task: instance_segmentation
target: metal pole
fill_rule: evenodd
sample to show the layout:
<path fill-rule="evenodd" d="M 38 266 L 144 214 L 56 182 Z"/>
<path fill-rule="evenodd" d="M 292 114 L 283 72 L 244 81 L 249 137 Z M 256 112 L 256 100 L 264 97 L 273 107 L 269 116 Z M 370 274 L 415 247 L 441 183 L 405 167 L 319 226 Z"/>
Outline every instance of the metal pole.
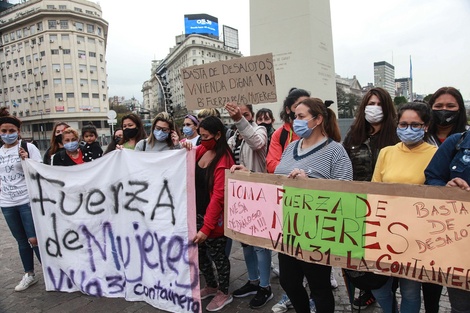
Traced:
<path fill-rule="evenodd" d="M 157 74 L 155 74 L 155 78 L 156 78 L 158 83 L 159 83 L 160 88 L 161 88 L 164 100 L 164 106 L 165 112 L 169 112 L 167 110 L 167 101 L 165 92 L 163 88 L 163 85 Z"/>

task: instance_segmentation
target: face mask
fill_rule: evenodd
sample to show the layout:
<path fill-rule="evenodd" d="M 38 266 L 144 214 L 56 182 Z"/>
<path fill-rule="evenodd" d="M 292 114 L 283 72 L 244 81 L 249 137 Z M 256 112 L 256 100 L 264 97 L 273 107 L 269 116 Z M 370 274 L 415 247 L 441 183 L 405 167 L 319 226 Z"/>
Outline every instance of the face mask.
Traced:
<path fill-rule="evenodd" d="M 3 134 L 2 133 L 1 138 L 5 144 L 13 144 L 18 138 L 18 134 L 16 131 L 15 133 L 7 134 Z"/>
<path fill-rule="evenodd" d="M 155 137 L 157 141 L 165 141 L 168 137 L 169 133 L 167 133 L 162 130 L 155 130 L 153 131 L 154 137 Z"/>
<path fill-rule="evenodd" d="M 70 142 L 66 143 L 65 142 L 64 147 L 67 151 L 72 152 L 76 151 L 78 149 L 79 145 L 78 141 L 74 141 Z"/>
<path fill-rule="evenodd" d="M 59 135 L 55 135 L 55 140 L 56 142 L 61 144 L 62 142 L 62 134 L 57 134 Z"/>
<path fill-rule="evenodd" d="M 121 137 L 116 137 L 114 140 L 116 144 L 119 144 L 120 140 L 121 142 Z"/>
<path fill-rule="evenodd" d="M 308 126 L 308 122 L 315 118 L 313 118 L 309 120 L 303 120 L 295 119 L 293 123 L 293 128 L 295 133 L 300 137 L 304 138 L 308 138 L 311 134 L 316 126 L 312 127 L 314 128 L 309 128 Z"/>
<path fill-rule="evenodd" d="M 138 131 L 138 129 L 136 128 L 127 128 L 123 130 L 123 133 L 124 137 L 129 139 L 133 138 L 137 135 Z"/>
<path fill-rule="evenodd" d="M 417 131 L 412 130 L 410 126 L 407 127 L 409 128 L 403 129 L 397 128 L 396 132 L 398 137 L 404 144 L 409 145 L 413 145 L 419 142 L 424 139 L 425 130 L 421 129 Z"/>
<path fill-rule="evenodd" d="M 217 143 L 218 142 L 214 139 L 216 138 L 210 138 L 212 139 L 203 140 L 202 139 L 200 144 L 208 150 L 213 150 L 215 147 Z"/>
<path fill-rule="evenodd" d="M 456 122 L 459 114 L 459 111 L 441 110 L 433 110 L 433 118 L 439 126 L 446 126 L 457 123 Z"/>
<path fill-rule="evenodd" d="M 379 123 L 383 120 L 383 111 L 381 106 L 375 105 L 367 105 L 365 108 L 365 118 L 370 124 L 374 124 Z"/>
<path fill-rule="evenodd" d="M 187 137 L 188 135 L 188 137 L 193 135 L 194 133 L 194 129 L 193 131 L 192 127 L 188 126 L 184 126 L 183 128 L 183 132 Z"/>
<path fill-rule="evenodd" d="M 268 132 L 269 134 L 269 132 L 272 128 L 272 124 L 261 123 L 257 125 L 262 126 L 264 126 Z"/>

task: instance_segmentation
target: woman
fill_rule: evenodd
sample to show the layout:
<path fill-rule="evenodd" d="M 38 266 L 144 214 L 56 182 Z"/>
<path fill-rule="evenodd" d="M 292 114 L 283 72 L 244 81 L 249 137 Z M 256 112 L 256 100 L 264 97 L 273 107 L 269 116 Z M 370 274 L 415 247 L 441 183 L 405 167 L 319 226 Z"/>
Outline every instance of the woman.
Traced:
<path fill-rule="evenodd" d="M 424 171 L 426 167 L 436 151 L 436 147 L 425 142 L 425 135 L 431 119 L 431 112 L 425 103 L 414 102 L 412 103 L 407 103 L 400 107 L 398 111 L 398 123 L 396 131 L 401 142 L 393 146 L 385 147 L 380 151 L 372 178 L 372 182 L 381 182 L 411 184 L 424 184 L 425 180 Z M 416 312 L 420 312 L 421 300 L 421 283 L 416 281 L 403 278 L 399 278 L 399 285 L 401 296 L 401 303 L 399 311 L 403 313 Z M 390 277 L 386 284 L 379 289 L 371 290 L 385 313 L 394 312 L 398 312 L 396 300 L 392 291 L 392 284 L 393 278 Z"/>
<path fill-rule="evenodd" d="M 134 150 L 135 146 L 140 140 L 145 139 L 146 135 L 142 121 L 140 117 L 134 113 L 130 113 L 130 114 L 123 116 L 121 126 L 123 130 L 123 136 L 121 141 L 116 146 L 116 148 L 120 149 L 124 148 Z"/>
<path fill-rule="evenodd" d="M 429 102 L 429 105 L 432 110 L 432 120 L 429 127 L 428 132 L 430 136 L 429 143 L 439 146 L 442 144 L 447 137 L 453 134 L 462 132 L 468 129 L 466 111 L 463 98 L 460 92 L 455 87 L 442 87 L 433 94 Z"/>
<path fill-rule="evenodd" d="M 34 252 L 40 262 L 38 245 L 33 220 L 25 177 L 21 163 L 21 159 L 29 158 L 41 163 L 41 156 L 39 150 L 32 143 L 21 142 L 20 135 L 21 121 L 14 116 L 10 116 L 6 108 L 0 108 L 0 135 L 4 144 L 0 149 L 0 176 L 1 180 L 0 205 L 3 214 L 10 230 L 17 242 L 21 261 L 25 273 L 20 283 L 15 287 L 15 291 L 23 291 L 38 281 L 34 272 Z"/>
<path fill-rule="evenodd" d="M 345 150 L 338 142 L 340 138 L 339 130 L 334 112 L 326 107 L 320 99 L 314 98 L 307 98 L 300 102 L 295 109 L 296 118 L 293 123 L 294 132 L 302 139 L 293 142 L 287 146 L 277 167 L 273 173 L 277 174 L 286 175 L 290 178 L 298 179 L 314 178 L 352 180 L 352 170 L 351 163 Z M 312 298 L 316 306 L 317 312 L 334 312 L 335 302 L 330 281 L 331 267 L 302 261 L 279 252 L 280 283 L 290 300 L 296 312 L 310 312 L 309 297 L 303 285 L 303 276 L 307 278 Z"/>
<path fill-rule="evenodd" d="M 196 117 L 196 116 L 188 114 L 187 116 L 186 114 L 183 124 L 183 132 L 186 137 L 181 140 L 181 142 L 183 142 L 187 140 L 191 141 L 193 146 L 196 146 L 200 143 L 198 142 L 200 137 L 197 131 L 199 125 L 199 121 Z"/>
<path fill-rule="evenodd" d="M 396 134 L 396 125 L 397 117 L 395 107 L 389 93 L 384 89 L 377 87 L 371 89 L 365 94 L 359 107 L 354 121 L 343 143 L 351 161 L 353 168 L 353 180 L 362 181 L 370 181 L 374 170 L 378 154 L 381 149 L 387 146 L 395 145 L 399 140 Z M 354 299 L 353 306 L 356 309 L 364 309 L 375 302 L 375 298 L 370 290 L 361 290 L 358 298 Z"/>
<path fill-rule="evenodd" d="M 79 142 L 79 135 L 76 129 L 69 127 L 62 132 L 62 139 L 64 150 L 59 152 L 54 155 L 52 161 L 52 165 L 57 166 L 70 166 L 84 163 L 83 153 L 80 147 Z"/>
<path fill-rule="evenodd" d="M 64 150 L 62 142 L 62 131 L 70 126 L 67 123 L 63 122 L 59 122 L 54 126 L 50 143 L 50 147 L 46 150 L 45 155 L 44 153 L 43 163 L 46 164 L 50 165 L 52 160 L 53 155 L 59 152 L 60 151 Z"/>
<path fill-rule="evenodd" d="M 460 92 L 455 87 L 441 87 L 432 96 L 430 100 L 429 105 L 432 110 L 432 118 L 428 132 L 428 142 L 438 147 L 451 135 L 456 133 L 460 133 L 468 129 L 466 111 L 463 98 Z M 440 297 L 442 293 L 442 286 L 430 283 L 423 283 L 422 286 L 425 309 L 426 313 L 438 313 L 439 307 Z"/>
<path fill-rule="evenodd" d="M 266 128 L 267 132 L 268 140 L 268 142 L 267 148 L 269 152 L 269 149 L 271 138 L 272 136 L 275 131 L 273 124 L 275 121 L 273 114 L 271 110 L 267 108 L 262 108 L 256 112 L 256 116 L 255 119 L 257 124 Z"/>
<path fill-rule="evenodd" d="M 123 136 L 123 132 L 122 129 L 118 128 L 114 131 L 111 141 L 107 147 L 106 151 L 103 153 L 106 154 L 116 149 L 116 145 L 120 142 Z"/>
<path fill-rule="evenodd" d="M 199 133 L 201 137 L 201 142 L 196 151 L 196 168 L 195 172 L 196 184 L 196 196 L 197 226 L 198 232 L 193 240 L 199 246 L 199 267 L 204 276 L 207 286 L 200 291 L 201 299 L 205 299 L 214 295 L 214 297 L 205 309 L 209 311 L 217 311 L 233 301 L 233 297 L 228 294 L 230 274 L 230 263 L 225 251 L 227 239 L 224 235 L 224 198 L 225 170 L 230 168 L 234 163 L 230 149 L 227 144 L 225 136 L 225 127 L 217 117 L 208 116 L 199 124 Z M 192 144 L 189 140 L 182 145 L 191 150 Z M 214 273 L 212 263 L 216 266 L 217 277 Z"/>
<path fill-rule="evenodd" d="M 157 114 L 152 124 L 151 133 L 147 139 L 143 139 L 138 142 L 135 146 L 135 151 L 150 151 L 154 152 L 161 151 L 177 149 L 181 148 L 179 141 L 179 135 L 176 128 L 173 120 L 169 114 L 165 112 L 162 112 Z"/>
<path fill-rule="evenodd" d="M 424 172 L 427 185 L 444 186 L 457 187 L 470 193 L 470 130 L 465 132 L 451 135 L 444 141 L 435 154 Z M 463 312 L 470 312 L 470 292 L 464 290 L 447 287 L 452 313 Z M 429 310 L 426 307 L 426 312 Z M 426 306 L 426 297 L 425 304 Z"/>
<path fill-rule="evenodd" d="M 259 126 L 253 122 L 254 114 L 252 105 L 238 105 L 234 103 L 226 103 L 225 108 L 233 120 L 237 130 L 233 136 L 228 140 L 228 144 L 234 154 L 236 164 L 243 166 L 254 172 L 266 172 L 267 135 L 266 127 Z M 273 298 L 270 279 L 272 254 L 271 250 L 264 248 L 242 244 L 245 261 L 248 272 L 248 282 L 243 286 L 233 292 L 233 297 L 245 297 L 251 295 L 255 295 L 251 300 L 249 304 L 250 308 L 260 308 Z"/>
<path fill-rule="evenodd" d="M 268 173 L 273 173 L 280 161 L 284 149 L 292 142 L 299 139 L 299 137 L 292 129 L 292 124 L 295 118 L 295 109 L 300 102 L 310 97 L 310 93 L 302 89 L 291 88 L 283 104 L 283 108 L 280 114 L 280 119 L 284 122 L 283 126 L 277 129 L 273 134 L 271 138 L 270 147 L 266 159 Z"/>

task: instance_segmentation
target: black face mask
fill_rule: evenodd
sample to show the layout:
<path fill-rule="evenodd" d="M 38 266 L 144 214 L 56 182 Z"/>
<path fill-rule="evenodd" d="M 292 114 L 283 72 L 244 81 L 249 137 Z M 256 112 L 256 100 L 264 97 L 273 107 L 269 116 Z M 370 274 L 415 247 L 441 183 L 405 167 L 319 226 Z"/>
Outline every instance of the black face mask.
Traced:
<path fill-rule="evenodd" d="M 447 126 L 456 123 L 459 115 L 459 111 L 441 110 L 433 110 L 433 118 L 436 123 L 437 124 L 441 126 Z"/>
<path fill-rule="evenodd" d="M 115 137 L 114 140 L 116 144 L 120 144 L 118 143 L 120 142 L 122 138 L 120 137 Z"/>
<path fill-rule="evenodd" d="M 138 131 L 138 129 L 136 128 L 127 128 L 123 130 L 123 134 L 125 138 L 129 139 L 133 138 L 137 135 Z"/>
<path fill-rule="evenodd" d="M 60 144 L 62 144 L 62 134 L 57 134 L 59 135 L 55 135 L 55 141 Z"/>
<path fill-rule="evenodd" d="M 272 124 L 262 123 L 258 124 L 260 126 L 264 126 L 266 129 L 268 133 L 269 133 L 272 128 Z"/>

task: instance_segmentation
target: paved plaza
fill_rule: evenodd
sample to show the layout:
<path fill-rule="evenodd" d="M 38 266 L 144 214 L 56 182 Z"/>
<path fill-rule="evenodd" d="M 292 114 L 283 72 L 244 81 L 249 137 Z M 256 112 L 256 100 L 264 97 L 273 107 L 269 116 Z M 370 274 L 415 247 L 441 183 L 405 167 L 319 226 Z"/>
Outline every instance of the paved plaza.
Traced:
<path fill-rule="evenodd" d="M 99 298 L 88 296 L 78 292 L 70 293 L 45 291 L 41 265 L 36 262 L 36 273 L 40 279 L 37 284 L 22 292 L 15 292 L 14 288 L 22 278 L 22 268 L 18 253 L 16 242 L 12 236 L 5 222 L 3 214 L 0 215 L 0 232 L 2 239 L 0 246 L 0 313 L 37 313 L 41 312 L 54 313 L 65 313 L 72 312 L 76 313 L 87 312 L 114 312 L 131 313 L 162 312 L 143 302 L 128 302 L 123 299 Z M 272 278 L 272 289 L 274 293 L 274 298 L 265 307 L 255 310 L 249 308 L 248 304 L 250 297 L 234 299 L 232 303 L 219 312 L 256 312 L 263 313 L 271 312 L 271 307 L 283 296 L 277 276 Z M 230 291 L 234 290 L 246 283 L 247 273 L 243 258 L 243 254 L 240 243 L 234 242 L 230 261 L 232 265 Z M 346 290 L 340 269 L 336 269 L 335 273 L 339 286 L 334 292 L 336 303 L 336 312 L 351 312 Z M 444 294 L 441 299 L 441 313 L 450 312 L 450 307 L 445 287 Z M 382 312 L 379 306 L 375 304 L 360 312 L 375 313 Z M 203 308 L 207 305 L 210 300 L 203 300 Z M 275 253 L 273 260 L 277 264 L 277 254 Z M 422 307 L 421 312 L 425 312 Z"/>

